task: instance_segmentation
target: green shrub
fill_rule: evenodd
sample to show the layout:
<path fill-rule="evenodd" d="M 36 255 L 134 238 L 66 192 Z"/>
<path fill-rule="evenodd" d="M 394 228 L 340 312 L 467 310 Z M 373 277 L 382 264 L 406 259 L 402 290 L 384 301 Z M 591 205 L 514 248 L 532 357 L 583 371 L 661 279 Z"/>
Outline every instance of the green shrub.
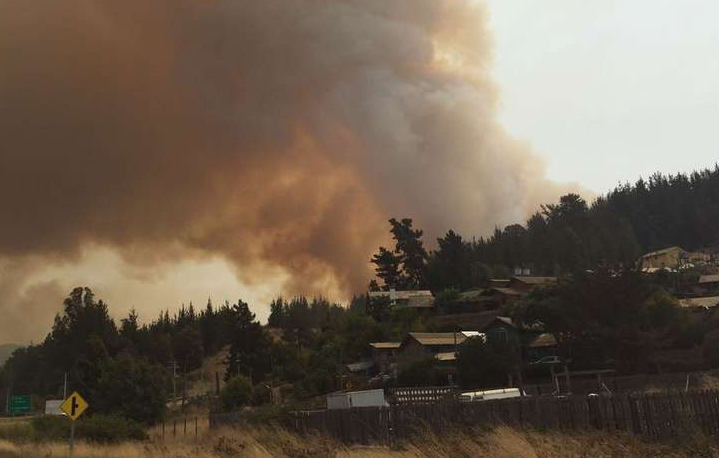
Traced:
<path fill-rule="evenodd" d="M 236 411 L 247 405 L 251 402 L 253 394 L 253 387 L 251 382 L 247 377 L 241 376 L 236 376 L 229 380 L 221 392 L 220 395 L 221 406 L 224 411 Z"/>
<path fill-rule="evenodd" d="M 94 415 L 82 418 L 76 422 L 75 437 L 91 442 L 110 443 L 133 440 L 144 440 L 148 437 L 142 424 L 129 419 L 114 416 Z M 31 423 L 33 430 L 33 440 L 38 441 L 60 441 L 65 440 L 69 437 L 70 423 L 69 418 L 58 416 L 43 416 L 34 418 Z"/>

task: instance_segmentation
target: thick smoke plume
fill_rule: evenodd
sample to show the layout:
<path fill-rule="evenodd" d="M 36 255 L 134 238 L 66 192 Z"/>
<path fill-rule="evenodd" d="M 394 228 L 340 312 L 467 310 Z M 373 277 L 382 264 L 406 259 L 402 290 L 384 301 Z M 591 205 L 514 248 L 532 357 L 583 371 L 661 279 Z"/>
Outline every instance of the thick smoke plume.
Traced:
<path fill-rule="evenodd" d="M 386 238 L 388 218 L 410 216 L 432 237 L 451 227 L 473 234 L 524 218 L 537 204 L 555 198 L 561 190 L 545 178 L 543 164 L 526 146 L 509 138 L 496 121 L 498 93 L 489 73 L 492 43 L 487 33 L 484 8 L 471 0 L 8 0 L 0 3 L 0 206 L 0 260 L 32 255 L 47 259 L 73 259 L 86 246 L 108 246 L 133 262 L 145 264 L 204 255 L 221 255 L 233 263 L 244 282 L 262 281 L 279 267 L 289 274 L 288 292 L 353 291 L 367 285 L 370 253 Z"/>

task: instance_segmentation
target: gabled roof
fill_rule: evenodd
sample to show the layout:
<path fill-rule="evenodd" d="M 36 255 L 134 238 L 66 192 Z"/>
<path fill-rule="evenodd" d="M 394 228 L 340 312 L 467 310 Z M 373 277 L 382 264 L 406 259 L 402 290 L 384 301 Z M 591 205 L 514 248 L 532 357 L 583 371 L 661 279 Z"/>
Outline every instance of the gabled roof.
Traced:
<path fill-rule="evenodd" d="M 434 298 L 431 292 L 426 290 L 404 291 L 385 291 L 369 292 L 368 294 L 370 298 L 376 298 L 387 297 L 391 301 L 401 301 L 401 306 L 409 308 L 430 308 L 434 307 Z"/>
<path fill-rule="evenodd" d="M 554 335 L 549 333 L 543 333 L 528 342 L 527 347 L 533 348 L 555 346 L 558 344 Z"/>
<path fill-rule="evenodd" d="M 497 321 L 514 328 L 518 329 L 517 324 L 513 322 L 513 321 L 510 317 L 502 316 L 497 316 L 490 322 L 485 326 L 485 329 L 493 323 L 497 322 Z M 544 325 L 538 322 L 537 323 L 527 326 L 526 325 L 521 328 L 524 330 L 538 332 L 542 331 L 544 329 Z"/>
<path fill-rule="evenodd" d="M 652 257 L 655 256 L 665 254 L 672 251 L 676 250 L 685 251 L 681 247 L 677 246 L 673 246 L 647 253 L 642 256 L 642 258 Z"/>
<path fill-rule="evenodd" d="M 406 300 L 415 297 L 433 297 L 431 291 L 425 290 L 419 290 L 397 291 L 392 290 L 388 291 L 372 291 L 368 293 L 370 298 L 381 297 L 388 297 L 392 300 Z"/>
<path fill-rule="evenodd" d="M 478 301 L 487 300 L 487 298 L 483 296 L 486 290 L 484 289 L 477 289 L 475 290 L 466 291 L 460 293 L 458 301 L 461 302 Z"/>
<path fill-rule="evenodd" d="M 460 332 L 454 333 L 450 332 L 446 333 L 432 333 L 410 332 L 405 339 L 405 341 L 410 338 L 415 340 L 419 343 L 424 346 L 451 345 L 456 344 L 454 343 L 460 344 L 468 338 Z"/>
<path fill-rule="evenodd" d="M 372 347 L 376 349 L 396 349 L 400 348 L 401 344 L 401 342 L 375 342 L 368 344 Z"/>
<path fill-rule="evenodd" d="M 708 283 L 712 283 L 719 282 L 719 275 L 704 275 L 699 278 L 698 284 Z"/>
<path fill-rule="evenodd" d="M 682 307 L 687 308 L 703 307 L 704 308 L 712 308 L 719 305 L 719 296 L 714 296 L 710 297 L 703 297 L 680 299 L 678 304 Z"/>
<path fill-rule="evenodd" d="M 554 282 L 558 279 L 555 277 L 543 277 L 521 276 L 512 277 L 511 281 L 515 281 L 531 285 L 537 285 Z"/>
<path fill-rule="evenodd" d="M 523 295 L 523 293 L 519 291 L 515 290 L 511 288 L 499 287 L 494 287 L 490 289 L 493 291 L 499 292 L 501 294 L 511 296 L 519 296 Z"/>

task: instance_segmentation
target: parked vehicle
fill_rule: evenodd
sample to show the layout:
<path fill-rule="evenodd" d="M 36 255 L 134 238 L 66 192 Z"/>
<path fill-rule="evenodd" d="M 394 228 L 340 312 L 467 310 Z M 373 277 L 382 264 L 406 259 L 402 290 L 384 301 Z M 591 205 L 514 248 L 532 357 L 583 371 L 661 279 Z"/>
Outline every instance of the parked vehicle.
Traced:
<path fill-rule="evenodd" d="M 349 409 L 355 407 L 373 407 L 388 406 L 383 389 L 379 389 L 371 390 L 348 392 L 334 393 L 327 396 L 327 410 L 344 409 Z"/>
<path fill-rule="evenodd" d="M 514 398 L 522 396 L 518 388 L 501 388 L 503 389 L 498 389 L 482 391 L 467 392 L 463 393 L 459 396 L 459 400 L 463 402 L 474 402 L 492 400 Z"/>

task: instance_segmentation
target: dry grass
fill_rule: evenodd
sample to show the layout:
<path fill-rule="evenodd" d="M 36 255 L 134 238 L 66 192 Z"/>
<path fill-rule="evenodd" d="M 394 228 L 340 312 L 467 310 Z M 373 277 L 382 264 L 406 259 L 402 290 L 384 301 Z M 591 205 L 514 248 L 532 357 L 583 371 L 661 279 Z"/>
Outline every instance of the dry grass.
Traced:
<path fill-rule="evenodd" d="M 427 433 L 420 440 L 407 443 L 395 449 L 383 447 L 344 447 L 324 437 L 300 438 L 281 429 L 267 428 L 235 430 L 227 429 L 205 434 L 200 438 L 155 439 L 146 443 L 131 443 L 104 446 L 80 444 L 76 447 L 75 458 L 331 458 L 570 458 L 719 458 L 719 450 L 715 442 L 702 437 L 695 437 L 663 443 L 649 442 L 626 434 L 610 435 L 599 433 L 575 434 L 523 432 L 501 427 L 489 432 L 461 433 L 438 435 Z M 47 458 L 64 457 L 68 455 L 67 444 L 27 445 L 16 445 L 6 441 L 0 441 L 0 458 Z"/>

